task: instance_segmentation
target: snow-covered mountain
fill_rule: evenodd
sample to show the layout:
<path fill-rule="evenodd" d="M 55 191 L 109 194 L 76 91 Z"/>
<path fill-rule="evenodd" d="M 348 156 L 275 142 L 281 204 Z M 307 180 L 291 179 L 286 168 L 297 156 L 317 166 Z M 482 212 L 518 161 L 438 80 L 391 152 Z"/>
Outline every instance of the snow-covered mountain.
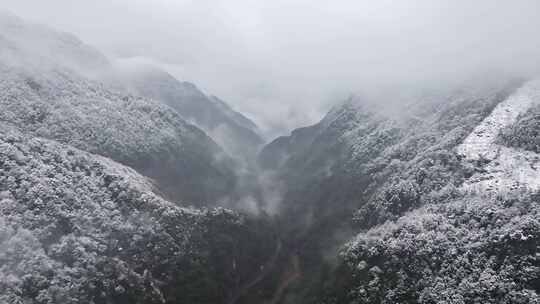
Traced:
<path fill-rule="evenodd" d="M 458 155 L 459 163 L 450 168 L 442 162 L 416 168 L 422 172 L 421 180 L 428 179 L 432 182 L 433 176 L 423 172 L 441 171 L 448 175 L 466 169 L 464 176 L 439 190 L 435 187 L 423 188 L 424 182 L 408 182 L 407 187 L 394 187 L 402 182 L 391 186 L 370 208 L 380 209 L 380 205 L 402 209 L 415 210 L 397 219 L 360 233 L 343 248 L 342 255 L 350 280 L 344 289 L 354 291 L 345 296 L 345 290 L 329 296 L 329 302 L 355 300 L 360 303 L 401 302 L 408 298 L 422 303 L 463 302 L 480 301 L 484 303 L 535 303 L 540 301 L 539 289 L 540 265 L 538 258 L 540 239 L 540 203 L 539 190 L 540 172 L 538 151 L 526 151 L 525 147 L 533 147 L 540 143 L 540 135 L 533 130 L 538 127 L 529 123 L 531 115 L 540 103 L 540 87 L 537 80 L 524 83 L 498 103 L 458 144 L 447 148 L 450 154 Z M 520 130 L 526 125 L 527 130 L 522 138 L 511 146 L 504 137 L 503 129 Z M 357 220 L 365 222 L 373 213 L 364 207 L 358 214 Z"/>
<path fill-rule="evenodd" d="M 0 303 L 224 303 L 226 298 L 234 296 L 236 284 L 250 278 L 251 271 L 259 269 L 255 261 L 266 259 L 273 243 L 263 237 L 250 220 L 234 212 L 223 209 L 201 210 L 181 208 L 152 193 L 153 183 L 131 169 L 106 158 L 88 153 L 70 146 L 24 134 L 14 128 L 0 122 Z"/>
<path fill-rule="evenodd" d="M 56 31 L 44 26 L 26 22 L 20 18 L 5 12 L 0 11 L 0 50 L 2 53 L 2 61 L 10 61 L 11 64 L 18 64 L 19 66 L 34 65 L 51 68 L 58 66 L 77 70 L 77 72 L 88 74 L 92 72 L 96 72 L 108 66 L 109 62 L 106 57 L 90 46 L 86 44 L 73 35 L 66 33 Z"/>
<path fill-rule="evenodd" d="M 230 159 L 203 131 L 183 120 L 174 109 L 155 101 L 123 93 L 97 81 L 103 69 L 111 68 L 104 56 L 70 35 L 57 32 L 42 26 L 29 24 L 16 17 L 0 14 L 0 303 L 62 304 L 79 303 L 161 303 L 226 303 L 240 292 L 240 287 L 260 273 L 259 265 L 270 258 L 276 243 L 274 234 L 264 220 L 250 218 L 224 208 L 200 209 L 179 207 L 187 203 L 208 203 L 230 192 L 235 180 Z M 166 200 L 162 195 L 183 200 Z"/>
<path fill-rule="evenodd" d="M 488 163 L 485 167 L 485 172 L 480 172 L 471 177 L 464 186 L 474 191 L 488 192 L 492 191 L 504 193 L 510 189 L 525 188 L 531 191 L 540 191 L 540 156 L 537 151 L 529 151 L 515 147 L 508 147 L 505 141 L 500 139 L 501 132 L 507 127 L 517 125 L 518 117 L 540 106 L 540 81 L 530 81 L 521 87 L 507 99 L 499 104 L 485 120 L 480 123 L 470 135 L 457 147 L 458 153 L 463 155 L 469 160 L 480 160 Z M 531 142 L 525 142 L 537 148 L 539 137 L 535 135 L 534 130 L 537 126 L 530 124 L 526 129 L 532 131 L 530 135 Z"/>
<path fill-rule="evenodd" d="M 379 107 L 377 101 L 354 98 L 331 110 L 319 124 L 293 131 L 290 136 L 279 138 L 265 147 L 259 157 L 261 165 L 274 172 L 287 184 L 282 201 L 283 226 L 300 248 L 310 248 L 299 257 L 310 263 L 304 270 L 304 277 L 311 280 L 295 293 L 302 304 L 314 296 L 324 303 L 440 303 L 470 302 L 479 299 L 487 303 L 535 303 L 538 299 L 540 224 L 538 213 L 538 182 L 540 178 L 540 170 L 537 166 L 539 154 L 531 150 L 540 139 L 531 129 L 534 105 L 540 103 L 540 90 L 535 82 L 505 81 L 502 76 L 497 82 L 470 82 L 456 89 L 406 97 L 393 104 L 398 117 Z M 329 270 L 328 251 L 337 243 L 343 244 L 339 267 Z M 530 151 L 506 145 L 502 137 L 510 132 L 526 134 L 519 142 Z M 521 121 L 530 131 L 524 131 L 518 126 L 503 130 Z M 319 283 L 330 287 L 321 291 Z"/>
<path fill-rule="evenodd" d="M 0 303 L 60 304 L 197 303 L 296 303 L 540 303 L 540 80 L 511 79 L 497 75 L 468 81 L 452 87 L 417 92 L 393 90 L 353 97 L 334 107 L 318 124 L 295 130 L 265 146 L 256 159 L 264 172 L 245 170 L 231 156 L 251 162 L 262 143 L 256 125 L 215 96 L 208 96 L 192 84 L 180 81 L 154 66 L 140 65 L 119 68 L 100 53 L 71 35 L 24 22 L 16 17 L 0 14 Z M 220 200 L 250 211 L 261 200 L 275 218 L 245 216 L 227 209 L 197 209 L 183 204 L 213 204 Z"/>
<path fill-rule="evenodd" d="M 256 155 L 264 142 L 256 125 L 246 117 L 231 108 L 228 104 L 216 97 L 206 95 L 193 84 L 188 82 L 181 82 L 168 73 L 149 63 L 142 63 L 135 60 L 124 60 L 116 64 L 117 80 L 135 94 L 161 101 L 173 108 L 187 121 L 197 126 L 203 130 L 214 140 L 231 156 L 243 161 L 253 162 Z"/>
<path fill-rule="evenodd" d="M 229 193 L 233 189 L 236 180 L 231 159 L 203 131 L 188 123 L 173 109 L 159 102 L 118 91 L 94 79 L 100 73 L 100 69 L 112 69 L 103 55 L 70 35 L 59 33 L 45 27 L 26 23 L 15 17 L 1 15 L 0 20 L 0 107 L 0 120 L 20 128 L 28 133 L 68 144 L 89 152 L 105 156 L 132 167 L 144 175 L 153 178 L 162 193 L 176 200 L 196 204 L 210 204 Z"/>

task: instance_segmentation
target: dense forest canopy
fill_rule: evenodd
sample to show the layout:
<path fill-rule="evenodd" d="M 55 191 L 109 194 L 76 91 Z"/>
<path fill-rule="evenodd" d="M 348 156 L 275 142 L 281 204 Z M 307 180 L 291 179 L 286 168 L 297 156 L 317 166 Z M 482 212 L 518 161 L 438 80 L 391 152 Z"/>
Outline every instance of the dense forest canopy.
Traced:
<path fill-rule="evenodd" d="M 26 6 L 26 0 L 10 3 L 15 10 L 35 16 L 27 20 L 0 11 L 0 302 L 10 304 L 206 304 L 510 303 L 540 304 L 540 81 L 535 73 L 538 45 L 538 3 L 526 2 L 496 8 L 486 1 L 468 5 L 439 1 L 412 5 L 390 4 L 323 5 L 317 1 L 293 7 L 287 2 L 245 5 L 180 2 L 101 2 L 70 4 L 74 15 L 86 9 L 77 22 L 68 23 L 60 0 Z M 85 40 L 98 30 L 118 7 L 125 13 L 95 47 Z M 53 9 L 56 18 L 49 23 L 77 31 L 77 36 L 36 22 Z M 471 14 L 460 19 L 470 30 L 453 24 L 464 10 Z M 97 4 L 101 23 L 83 21 L 96 12 Z M 489 6 L 493 13 L 472 23 L 469 17 L 484 14 Z M 150 35 L 146 30 L 165 24 Z M 462 43 L 446 41 L 452 35 Z M 295 11 L 306 18 L 291 18 Z M 130 21 L 136 7 L 137 22 Z M 468 57 L 456 58 L 465 49 Z M 277 10 L 282 23 L 275 24 Z"/>

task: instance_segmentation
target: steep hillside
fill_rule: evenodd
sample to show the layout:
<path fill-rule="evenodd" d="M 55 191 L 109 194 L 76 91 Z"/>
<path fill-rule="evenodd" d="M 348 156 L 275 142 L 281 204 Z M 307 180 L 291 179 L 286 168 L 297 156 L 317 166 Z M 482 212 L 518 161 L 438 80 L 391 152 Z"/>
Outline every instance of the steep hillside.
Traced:
<path fill-rule="evenodd" d="M 540 303 L 540 80 L 527 81 L 495 75 L 468 80 L 458 85 L 424 91 L 392 89 L 355 96 L 334 107 L 319 123 L 296 130 L 270 143 L 257 153 L 263 141 L 255 124 L 216 97 L 204 94 L 193 84 L 182 82 L 156 67 L 132 62 L 125 66 L 112 65 L 102 54 L 71 36 L 0 13 L 0 303 L 19 304 L 155 304 L 350 303 Z M 226 205 L 258 215 L 251 217 L 229 209 L 185 207 L 191 205 L 205 206 Z"/>
<path fill-rule="evenodd" d="M 518 145 L 508 145 L 504 138 L 511 131 L 534 135 L 534 127 L 530 124 L 531 114 L 540 102 L 540 88 L 537 80 L 525 83 L 503 100 L 456 145 L 447 147 L 446 155 L 456 155 L 450 167 L 448 157 L 437 162 L 430 161 L 429 166 L 417 166 L 413 176 L 400 174 L 400 179 L 384 186 L 375 201 L 361 208 L 357 214 L 358 224 L 369 229 L 360 233 L 344 247 L 341 254 L 342 264 L 334 274 L 334 279 L 323 303 L 538 303 L 540 299 L 540 264 L 537 253 L 540 248 L 539 191 L 540 170 L 537 165 L 540 154 L 524 150 Z M 434 184 L 434 177 L 447 176 L 442 188 Z M 535 139 L 535 135 L 518 142 L 528 147 Z M 414 210 L 400 217 L 404 210 Z"/>
<path fill-rule="evenodd" d="M 166 72 L 150 65 L 132 62 L 125 62 L 117 66 L 119 80 L 136 94 L 161 101 L 173 108 L 187 121 L 194 124 L 202 129 L 213 139 L 224 148 L 227 153 L 236 158 L 253 162 L 255 156 L 263 142 L 256 125 L 246 117 L 230 108 L 225 102 L 214 96 L 207 96 L 192 83 L 179 81 Z"/>
<path fill-rule="evenodd" d="M 86 69 L 87 64 L 96 67 L 108 64 L 102 55 L 67 34 L 59 34 L 47 28 L 27 24 L 14 17 L 0 16 L 0 38 L 3 42 L 0 47 L 0 120 L 16 126 L 32 134 L 72 145 L 80 149 L 105 156 L 132 167 L 144 175 L 155 179 L 160 190 L 170 198 L 198 204 L 212 203 L 228 194 L 233 189 L 236 180 L 231 161 L 215 143 L 198 128 L 185 122 L 176 111 L 158 102 L 121 93 L 91 79 L 91 69 Z"/>
<path fill-rule="evenodd" d="M 227 298 L 234 296 L 238 286 L 256 274 L 260 261 L 265 261 L 275 245 L 269 227 L 223 209 L 206 210 L 184 209 L 157 196 L 152 191 L 152 183 L 131 169 L 103 157 L 90 154 L 69 146 L 25 135 L 4 124 L 0 124 L 0 303 L 127 303 L 225 303 Z"/>
<path fill-rule="evenodd" d="M 466 196 L 425 206 L 406 215 L 395 222 L 390 222 L 360 234 L 345 246 L 341 254 L 344 264 L 335 274 L 336 284 L 331 293 L 323 303 L 538 303 L 540 299 L 540 264 L 538 257 L 540 238 L 540 207 L 538 195 L 529 196 L 521 193 L 514 196 L 498 197 Z"/>
<path fill-rule="evenodd" d="M 372 105 L 377 103 L 352 99 L 335 108 L 319 123 L 313 126 L 296 130 L 288 137 L 279 138 L 265 147 L 259 156 L 260 163 L 267 169 L 276 171 L 289 187 L 285 191 L 283 200 L 288 203 L 282 207 L 285 213 L 296 209 L 300 212 L 313 211 L 315 216 L 324 216 L 345 209 L 358 207 L 367 201 L 384 183 L 401 176 L 419 174 L 417 171 L 426 166 L 431 166 L 437 162 L 443 162 L 447 165 L 458 164 L 457 155 L 452 155 L 451 150 L 463 140 L 492 110 L 498 103 L 505 99 L 515 88 L 516 84 L 512 82 L 501 82 L 490 85 L 466 87 L 447 92 L 427 94 L 423 96 L 409 97 L 397 103 L 402 110 L 399 117 L 394 117 Z M 433 176 L 428 181 L 443 186 L 447 184 L 444 176 L 437 177 Z"/>
<path fill-rule="evenodd" d="M 487 163 L 484 167 L 484 171 L 476 174 L 467 181 L 465 187 L 481 192 L 493 191 L 498 192 L 522 188 L 532 191 L 540 190 L 540 171 L 537 167 L 540 163 L 540 155 L 534 151 L 538 138 L 534 135 L 538 126 L 526 121 L 529 119 L 522 117 L 518 123 L 518 118 L 524 114 L 532 115 L 533 107 L 540 107 L 540 81 L 529 81 L 507 99 L 499 104 L 493 111 L 463 142 L 457 149 L 458 153 L 464 155 L 467 160 L 480 160 Z M 510 128 L 510 132 L 515 132 L 510 139 L 508 131 L 504 132 L 505 128 Z M 533 151 L 521 150 L 521 146 L 525 147 Z M 498 136 L 503 136 L 502 143 L 498 140 Z M 505 140 L 510 146 L 505 145 Z"/>
<path fill-rule="evenodd" d="M 400 204 L 410 204 L 410 198 L 414 197 L 423 206 L 399 218 L 368 230 L 359 234 L 343 248 L 341 255 L 344 264 L 336 271 L 334 285 L 324 303 L 475 303 L 538 303 L 540 299 L 540 263 L 538 257 L 540 246 L 540 194 L 539 190 L 540 170 L 537 166 L 540 156 L 534 149 L 536 138 L 534 114 L 540 102 L 540 88 L 537 81 L 531 81 L 524 84 L 495 108 L 453 151 L 463 156 L 462 162 L 474 165 L 474 171 L 461 183 L 452 189 L 430 194 L 432 198 L 422 197 L 415 187 L 395 192 L 392 199 Z M 514 138 L 508 134 L 520 135 Z"/>
<path fill-rule="evenodd" d="M 321 297 L 320 291 L 333 284 L 338 287 L 351 277 L 346 273 L 332 274 L 336 249 L 356 232 L 396 220 L 408 212 L 435 202 L 443 202 L 456 197 L 462 184 L 477 172 L 485 170 L 481 162 L 469 161 L 455 149 L 499 104 L 507 99 L 522 82 L 516 81 L 498 81 L 493 83 L 479 85 L 472 83 L 454 90 L 427 94 L 404 99 L 395 104 L 399 115 L 393 116 L 385 109 L 378 108 L 376 102 L 350 100 L 334 109 L 317 125 L 294 131 L 291 136 L 278 139 L 264 148 L 260 156 L 261 163 L 281 177 L 287 186 L 284 192 L 281 208 L 281 227 L 291 239 L 291 246 L 299 251 L 304 274 L 302 279 L 296 283 L 295 291 L 289 295 L 289 300 L 298 303 L 316 303 Z M 348 294 L 352 290 L 342 290 L 342 294 Z M 338 301 L 334 303 L 349 303 Z"/>
<path fill-rule="evenodd" d="M 515 123 L 506 127 L 500 131 L 499 138 L 500 143 L 509 147 L 520 148 L 529 151 L 540 153 L 540 105 L 536 105 L 520 115 Z"/>

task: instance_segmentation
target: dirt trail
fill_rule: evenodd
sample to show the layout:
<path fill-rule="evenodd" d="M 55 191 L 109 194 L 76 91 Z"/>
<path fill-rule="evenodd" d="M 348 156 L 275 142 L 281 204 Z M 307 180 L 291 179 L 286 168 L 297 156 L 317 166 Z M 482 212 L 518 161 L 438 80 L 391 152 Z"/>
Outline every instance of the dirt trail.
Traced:
<path fill-rule="evenodd" d="M 278 304 L 282 298 L 285 291 L 289 286 L 292 283 L 301 276 L 299 256 L 297 254 L 293 254 L 290 259 L 290 268 L 286 272 L 283 277 L 271 301 L 267 302 L 267 304 Z"/>

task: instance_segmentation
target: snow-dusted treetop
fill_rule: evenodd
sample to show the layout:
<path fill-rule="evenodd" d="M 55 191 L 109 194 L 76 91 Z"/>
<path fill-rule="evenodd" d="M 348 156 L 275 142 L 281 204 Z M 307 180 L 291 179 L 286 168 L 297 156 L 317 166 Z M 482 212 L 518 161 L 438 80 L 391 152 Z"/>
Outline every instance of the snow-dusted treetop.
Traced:
<path fill-rule="evenodd" d="M 16 17 L 0 16 L 0 39 L 8 43 L 0 45 L 0 120 L 18 127 L 32 134 L 66 143 L 87 151 L 108 157 L 134 168 L 143 174 L 155 179 L 161 190 L 172 197 L 196 203 L 209 203 L 226 194 L 233 188 L 235 179 L 227 156 L 203 131 L 185 122 L 176 111 L 159 102 L 126 94 L 92 79 L 93 75 L 100 74 L 91 71 L 109 65 L 104 56 L 68 34 L 59 33 L 42 26 L 27 24 Z"/>

